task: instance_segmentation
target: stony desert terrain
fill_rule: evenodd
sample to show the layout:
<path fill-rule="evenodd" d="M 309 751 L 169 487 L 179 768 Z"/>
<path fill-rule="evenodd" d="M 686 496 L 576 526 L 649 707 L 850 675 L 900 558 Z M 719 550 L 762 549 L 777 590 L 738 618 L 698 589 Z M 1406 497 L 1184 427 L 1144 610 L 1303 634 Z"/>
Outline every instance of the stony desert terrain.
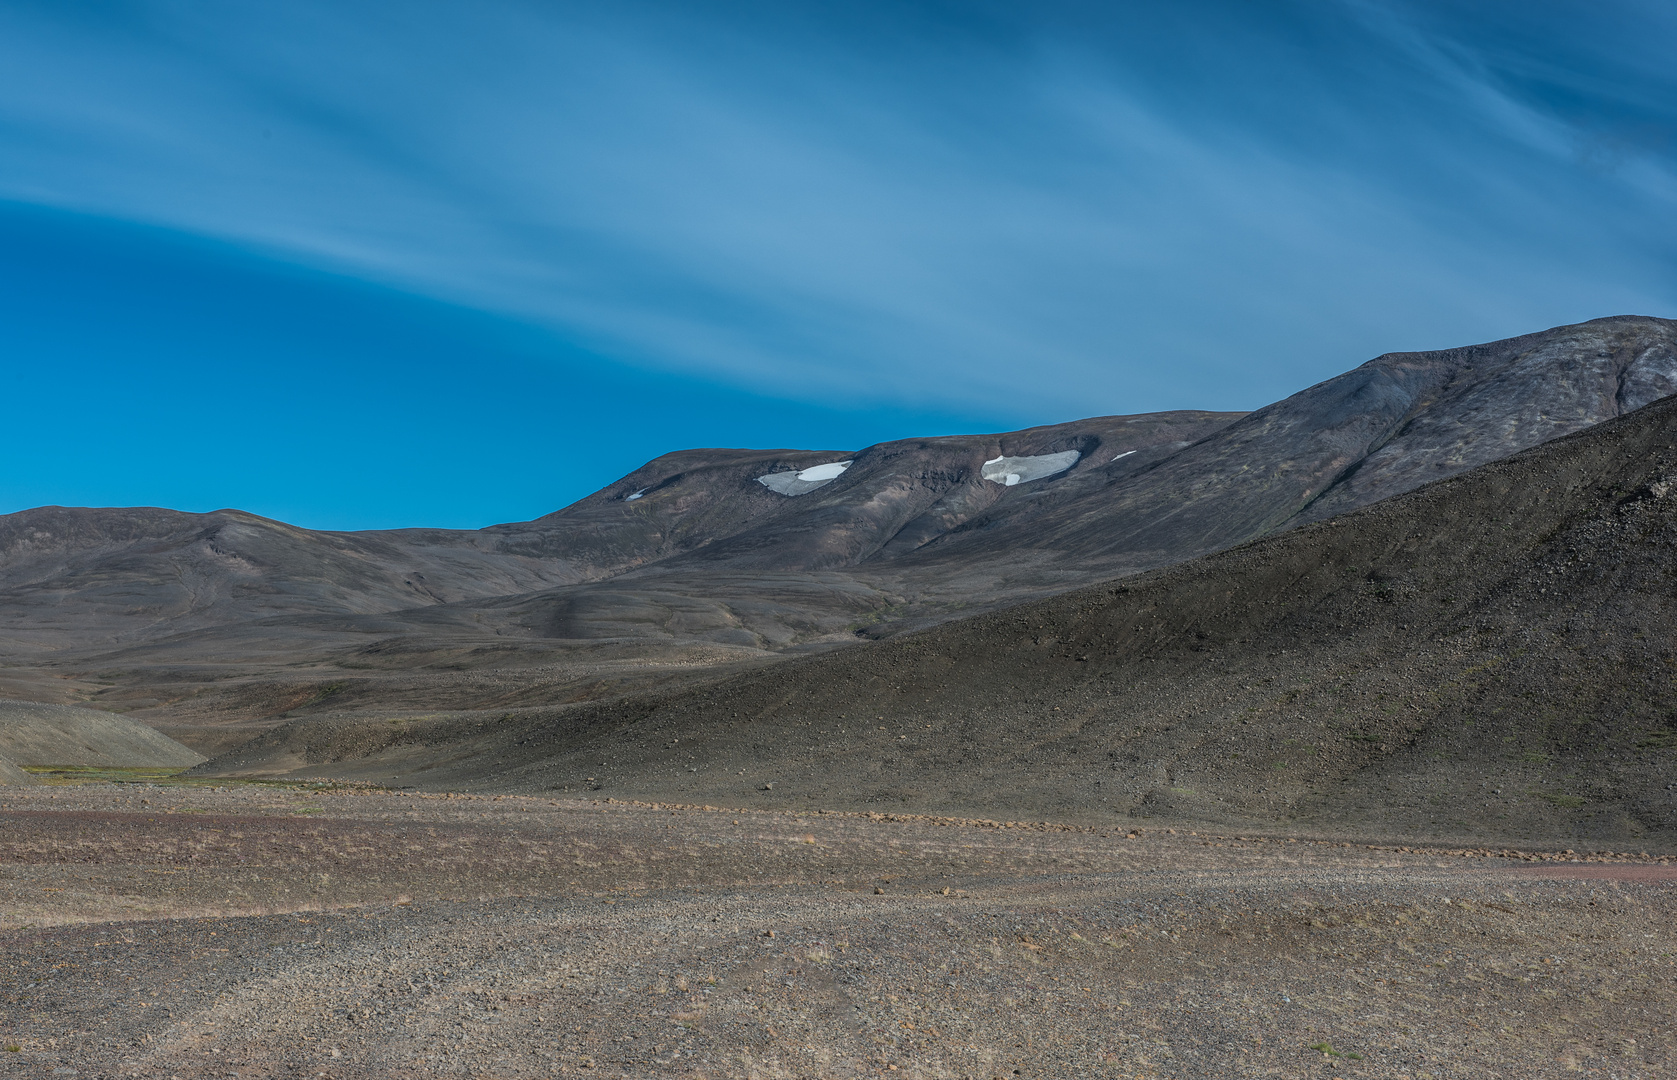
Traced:
<path fill-rule="evenodd" d="M 0 1075 L 110 1077 L 1117 1077 L 1656 1078 L 1677 1070 L 1677 858 L 1635 851 L 1512 849 L 867 814 L 644 805 L 589 800 L 228 784 L 50 783 L 0 795 Z"/>

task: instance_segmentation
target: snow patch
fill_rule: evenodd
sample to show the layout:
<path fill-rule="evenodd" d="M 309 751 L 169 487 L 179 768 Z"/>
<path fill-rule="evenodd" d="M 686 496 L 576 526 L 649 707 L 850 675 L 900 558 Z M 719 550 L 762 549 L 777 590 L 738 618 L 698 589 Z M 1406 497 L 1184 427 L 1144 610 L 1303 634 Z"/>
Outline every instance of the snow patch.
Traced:
<path fill-rule="evenodd" d="M 647 489 L 642 489 L 626 496 L 625 497 L 625 501 L 634 501 L 643 497 Z"/>
<path fill-rule="evenodd" d="M 797 496 L 827 485 L 844 473 L 853 464 L 852 460 L 819 464 L 802 470 L 768 474 L 757 478 L 758 482 L 772 490 L 787 496 Z"/>
<path fill-rule="evenodd" d="M 851 461 L 824 463 L 797 472 L 797 478 L 802 481 L 811 482 L 829 481 L 835 479 L 849 468 Z"/>
<path fill-rule="evenodd" d="M 1112 458 L 1110 463 L 1131 455 L 1137 452 L 1136 450 L 1131 450 L 1119 454 Z"/>
<path fill-rule="evenodd" d="M 981 471 L 982 478 L 1006 486 L 1011 486 L 1044 478 L 1064 472 L 1073 466 L 1081 457 L 1080 452 L 1073 450 L 1049 455 L 1012 457 L 1003 456 L 985 462 Z"/>

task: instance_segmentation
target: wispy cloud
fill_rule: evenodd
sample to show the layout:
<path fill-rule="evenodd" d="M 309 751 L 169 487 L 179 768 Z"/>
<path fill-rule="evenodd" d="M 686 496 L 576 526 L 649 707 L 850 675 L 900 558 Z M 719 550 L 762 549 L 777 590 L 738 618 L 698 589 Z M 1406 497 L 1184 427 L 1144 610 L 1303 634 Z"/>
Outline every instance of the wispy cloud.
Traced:
<path fill-rule="evenodd" d="M 1565 26 L 1528 26 L 1520 36 L 1417 4 L 1040 7 L 1029 19 L 1006 9 L 857 5 L 840 16 L 745 4 L 299 3 L 9 5 L 0 15 L 0 197 L 97 212 L 243 243 L 291 259 L 539 323 L 623 363 L 757 385 L 785 395 L 856 401 L 1010 402 L 1046 414 L 1189 405 L 1255 405 L 1385 348 L 1441 346 L 1629 309 L 1673 313 L 1672 151 L 1650 143 L 1604 170 L 1579 157 L 1594 125 L 1667 123 L 1676 97 L 1667 69 L 1582 43 Z M 1597 6 L 1595 35 L 1636 37 L 1638 25 L 1667 19 L 1656 7 Z M 1547 69 L 1567 72 L 1571 107 L 1543 94 Z"/>

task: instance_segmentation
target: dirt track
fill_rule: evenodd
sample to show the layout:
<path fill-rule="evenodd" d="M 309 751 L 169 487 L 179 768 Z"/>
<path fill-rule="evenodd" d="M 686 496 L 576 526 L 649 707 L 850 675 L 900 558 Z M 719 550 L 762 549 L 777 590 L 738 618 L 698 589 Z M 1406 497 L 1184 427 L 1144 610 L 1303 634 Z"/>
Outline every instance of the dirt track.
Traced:
<path fill-rule="evenodd" d="M 121 785 L 9 790 L 0 805 L 0 1036 L 4 1074 L 106 1076 L 400 1076 L 1411 1077 L 1669 1076 L 1677 1065 L 1674 915 L 1677 865 L 1620 851 L 1588 864 L 1513 852 L 1495 856 L 1257 837 L 886 820 L 876 816 L 659 809 L 580 801 Z"/>

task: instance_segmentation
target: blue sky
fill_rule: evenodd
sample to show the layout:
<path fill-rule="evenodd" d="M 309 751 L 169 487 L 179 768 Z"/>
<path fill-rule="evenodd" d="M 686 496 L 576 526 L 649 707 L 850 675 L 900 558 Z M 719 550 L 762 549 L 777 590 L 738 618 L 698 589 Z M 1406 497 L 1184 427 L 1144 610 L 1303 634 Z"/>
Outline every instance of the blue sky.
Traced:
<path fill-rule="evenodd" d="M 665 451 L 696 445 L 851 448 L 888 438 L 1023 426 L 1103 413 L 1257 407 L 1386 351 L 1459 345 L 1609 314 L 1677 314 L 1677 9 L 1666 3 L 981 3 L 523 3 L 0 0 L 0 369 L 11 392 L 0 513 L 42 504 L 236 506 L 314 527 L 475 526 L 549 512 Z"/>

